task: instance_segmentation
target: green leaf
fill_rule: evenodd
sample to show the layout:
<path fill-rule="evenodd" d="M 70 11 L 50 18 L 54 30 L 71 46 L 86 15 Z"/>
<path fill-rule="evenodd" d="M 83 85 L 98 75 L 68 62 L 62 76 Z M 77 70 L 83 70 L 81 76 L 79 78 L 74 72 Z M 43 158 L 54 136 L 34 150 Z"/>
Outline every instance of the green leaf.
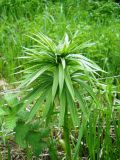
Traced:
<path fill-rule="evenodd" d="M 17 103 L 18 105 L 18 100 L 16 96 L 16 95 L 9 93 L 8 93 L 4 95 L 4 98 L 9 106 L 12 107 L 16 105 Z"/>
<path fill-rule="evenodd" d="M 49 134 L 50 130 L 49 128 L 42 129 L 38 128 L 40 126 L 38 125 L 36 129 L 35 126 L 32 126 L 32 124 L 26 124 L 23 122 L 18 122 L 17 127 L 15 129 L 15 139 L 18 144 L 23 148 L 27 148 L 29 145 L 36 156 L 37 155 L 38 156 L 42 151 L 46 146 L 47 148 L 47 141 L 45 141 Z M 37 130 L 40 129 L 40 131 Z"/>
<path fill-rule="evenodd" d="M 91 96 L 94 100 L 97 105 L 98 108 L 99 104 L 97 100 L 97 98 L 94 92 L 93 91 L 92 87 L 86 83 L 81 80 L 79 80 L 79 82 L 82 88 L 86 89 L 86 90 Z"/>
<path fill-rule="evenodd" d="M 70 92 L 65 93 L 67 94 L 67 101 L 68 109 L 70 112 L 72 120 L 74 126 L 78 126 L 79 122 L 77 111 L 76 107 L 72 98 L 70 94 L 68 93 Z"/>
<path fill-rule="evenodd" d="M 65 59 L 63 58 L 61 58 L 61 62 L 62 62 L 63 69 L 65 69 L 66 65 Z"/>
<path fill-rule="evenodd" d="M 0 107 L 0 116 L 3 116 L 7 114 L 5 110 L 4 112 L 4 109 Z"/>
<path fill-rule="evenodd" d="M 51 160 L 58 160 L 57 151 L 57 145 L 55 140 L 53 139 L 51 139 L 50 142 L 49 148 L 49 152 Z"/>
<path fill-rule="evenodd" d="M 45 44 L 47 45 L 45 46 L 49 46 L 50 50 L 54 52 L 55 52 L 56 48 L 56 46 L 52 39 L 42 33 L 39 33 L 39 37 L 41 41 Z"/>
<path fill-rule="evenodd" d="M 52 91 L 52 102 L 53 102 L 56 94 L 59 82 L 59 77 L 58 79 L 59 75 L 58 76 L 59 72 L 57 68 L 56 69 L 54 72 L 53 82 Z"/>
<path fill-rule="evenodd" d="M 87 122 L 87 121 L 88 120 L 84 119 L 82 124 L 81 125 L 80 127 L 79 125 L 79 130 L 77 143 L 75 147 L 74 152 L 73 160 L 76 160 L 77 158 L 78 153 L 79 155 L 80 144 L 81 146 L 81 140 L 83 136 L 84 132 Z"/>
<path fill-rule="evenodd" d="M 53 105 L 55 104 L 51 104 L 48 112 L 46 118 L 47 116 L 46 121 L 46 126 L 49 126 L 49 123 L 52 117 L 52 115 L 55 113 L 53 111 L 55 106 Z"/>
<path fill-rule="evenodd" d="M 26 124 L 22 123 L 24 122 L 19 122 L 16 127 L 15 130 L 15 140 L 20 146 L 24 148 L 28 146 L 27 145 L 25 139 L 25 138 L 28 133 L 30 126 Z"/>
<path fill-rule="evenodd" d="M 47 97 L 46 100 L 45 106 L 43 111 L 42 120 L 41 118 L 41 123 L 43 123 L 43 120 L 46 119 L 50 109 L 52 100 L 52 93 L 51 88 L 48 92 L 47 96 L 45 97 Z"/>
<path fill-rule="evenodd" d="M 29 83 L 28 81 L 27 86 L 29 85 L 34 81 L 48 69 L 48 67 L 46 66 L 44 67 L 40 70 L 31 75 L 32 77 L 33 78 L 29 79 Z"/>
<path fill-rule="evenodd" d="M 39 155 L 42 151 L 44 149 L 47 147 L 47 143 L 44 141 L 45 140 L 41 138 L 41 133 L 39 132 L 30 131 L 26 138 L 27 143 L 31 146 L 33 151 L 36 156 L 40 156 Z M 48 133 L 47 135 L 46 139 L 48 137 Z"/>
<path fill-rule="evenodd" d="M 50 131 L 50 130 L 51 129 L 47 128 L 42 129 L 44 128 L 40 129 L 40 134 L 39 132 L 40 138 L 45 138 L 49 135 Z"/>
<path fill-rule="evenodd" d="M 74 94 L 74 90 L 73 86 L 69 73 L 66 72 L 65 75 L 65 81 L 68 89 L 71 95 L 73 100 L 75 100 Z"/>
<path fill-rule="evenodd" d="M 62 94 L 60 96 L 60 107 L 59 120 L 59 124 L 61 127 L 64 123 L 65 110 L 66 104 L 66 99 L 65 90 L 63 90 Z"/>
<path fill-rule="evenodd" d="M 31 119 L 32 121 L 32 119 L 37 112 L 41 106 L 46 97 L 46 92 L 48 91 L 45 90 L 38 99 L 35 104 L 32 108 L 29 114 L 28 119 L 28 123 Z"/>
<path fill-rule="evenodd" d="M 79 89 L 75 89 L 75 94 L 80 106 L 81 111 L 82 111 L 84 116 L 87 118 L 88 118 L 87 109 L 83 98 L 85 97 L 82 97 L 81 93 L 79 92 L 82 92 L 82 88 L 81 90 Z"/>
<path fill-rule="evenodd" d="M 37 44 L 38 42 L 41 47 L 42 48 L 46 50 L 49 50 L 49 47 L 39 40 L 31 36 L 27 36 L 29 37 L 33 40 L 37 42 Z"/>
<path fill-rule="evenodd" d="M 17 120 L 18 122 L 18 117 L 15 115 L 17 114 L 11 113 L 5 117 L 5 127 L 7 132 L 13 131 L 16 126 Z"/>
<path fill-rule="evenodd" d="M 67 33 L 65 34 L 64 45 L 64 49 L 66 46 L 66 49 L 69 45 L 69 37 Z"/>
<path fill-rule="evenodd" d="M 27 104 L 31 103 L 34 99 L 35 101 L 35 98 L 39 97 L 41 93 L 42 92 L 47 88 L 51 87 L 50 86 L 50 83 L 45 83 L 47 82 L 43 83 L 42 83 L 36 87 L 32 89 L 33 90 L 29 92 L 21 101 L 23 102 L 27 100 L 28 101 L 24 103 Z"/>
<path fill-rule="evenodd" d="M 62 93 L 64 82 L 64 70 L 62 65 L 60 63 L 59 65 L 59 82 L 60 94 Z"/>

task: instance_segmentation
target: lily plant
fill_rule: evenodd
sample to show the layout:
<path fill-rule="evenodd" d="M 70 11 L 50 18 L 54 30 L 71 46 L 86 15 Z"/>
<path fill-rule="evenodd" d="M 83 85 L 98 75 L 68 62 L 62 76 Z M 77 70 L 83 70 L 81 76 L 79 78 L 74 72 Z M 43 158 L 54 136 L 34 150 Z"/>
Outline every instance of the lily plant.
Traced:
<path fill-rule="evenodd" d="M 93 100 L 96 101 L 95 93 L 93 91 L 94 82 L 98 80 L 95 78 L 102 70 L 98 65 L 91 60 L 84 56 L 81 52 L 84 48 L 92 46 L 94 44 L 87 42 L 79 45 L 79 38 L 75 37 L 71 38 L 66 33 L 63 40 L 56 44 L 51 38 L 41 33 L 33 34 L 30 38 L 34 41 L 34 45 L 29 48 L 24 48 L 24 54 L 21 58 L 26 62 L 24 63 L 25 67 L 22 71 L 24 75 L 22 80 L 21 80 L 19 88 L 30 89 L 30 90 L 27 94 L 23 99 L 28 103 L 34 102 L 28 116 L 28 121 L 31 121 L 35 116 L 38 111 L 43 104 L 45 105 L 42 116 L 42 120 L 47 120 L 52 111 L 58 108 L 58 104 L 56 104 L 56 98 L 59 102 L 59 126 L 63 128 L 64 138 L 66 153 L 66 160 L 72 160 L 70 141 L 69 119 L 71 119 L 74 127 L 80 126 L 80 120 L 79 115 L 80 109 L 86 116 L 87 112 L 84 103 L 84 99 L 83 92 L 88 93 Z"/>

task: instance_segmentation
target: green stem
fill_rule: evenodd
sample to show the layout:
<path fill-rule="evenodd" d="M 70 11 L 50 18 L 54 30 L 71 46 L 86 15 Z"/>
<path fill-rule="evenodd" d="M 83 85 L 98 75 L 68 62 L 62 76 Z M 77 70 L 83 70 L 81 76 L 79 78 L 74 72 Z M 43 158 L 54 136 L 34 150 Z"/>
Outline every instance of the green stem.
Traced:
<path fill-rule="evenodd" d="M 65 142 L 66 154 L 66 160 L 72 160 L 71 155 L 71 149 L 70 145 L 70 141 L 69 137 L 70 139 L 70 134 L 68 120 L 68 114 L 67 107 L 66 107 L 64 121 L 64 128 L 63 126 L 64 132 L 64 138 Z"/>
<path fill-rule="evenodd" d="M 26 156 L 27 160 L 33 159 L 32 158 L 32 153 L 31 148 L 30 148 L 27 146 L 26 154 L 27 158 Z"/>
<path fill-rule="evenodd" d="M 6 146 L 8 150 L 8 160 L 11 160 L 11 149 L 9 145 L 9 142 L 7 142 L 7 146 Z"/>

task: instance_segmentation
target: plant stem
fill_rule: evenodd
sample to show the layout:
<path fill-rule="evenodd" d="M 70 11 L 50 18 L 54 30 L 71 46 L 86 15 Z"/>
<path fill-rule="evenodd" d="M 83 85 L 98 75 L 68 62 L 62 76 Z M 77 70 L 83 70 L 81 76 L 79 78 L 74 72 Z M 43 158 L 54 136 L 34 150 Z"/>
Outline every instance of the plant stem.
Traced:
<path fill-rule="evenodd" d="M 28 146 L 26 151 L 28 152 L 26 152 L 27 158 L 27 160 L 33 159 L 32 158 L 32 152 L 30 148 Z"/>
<path fill-rule="evenodd" d="M 8 150 L 8 160 L 11 160 L 11 149 L 8 142 L 7 141 L 7 146 L 6 146 Z"/>
<path fill-rule="evenodd" d="M 66 154 L 66 160 L 72 160 L 71 157 L 71 153 L 70 140 L 69 138 L 70 136 L 69 126 L 68 121 L 68 111 L 66 106 L 64 121 L 64 128 L 63 126 L 64 132 L 64 138 L 65 142 Z"/>

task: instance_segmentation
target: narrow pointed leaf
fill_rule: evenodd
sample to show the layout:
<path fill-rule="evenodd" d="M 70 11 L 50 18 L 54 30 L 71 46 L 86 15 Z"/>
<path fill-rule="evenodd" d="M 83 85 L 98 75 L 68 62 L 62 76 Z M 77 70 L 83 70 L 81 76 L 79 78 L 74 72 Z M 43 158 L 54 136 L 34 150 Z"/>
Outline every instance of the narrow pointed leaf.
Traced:
<path fill-rule="evenodd" d="M 35 115 L 41 106 L 46 97 L 46 89 L 38 99 L 35 104 L 31 110 L 29 115 L 28 118 L 28 122 L 32 120 L 32 119 Z"/>
<path fill-rule="evenodd" d="M 87 123 L 86 119 L 84 119 L 83 123 L 80 125 L 79 130 L 77 143 L 74 150 L 75 150 L 74 153 L 75 151 L 73 158 L 73 160 L 76 160 L 79 153 L 79 149 L 80 149 L 81 142 L 85 128 Z"/>
<path fill-rule="evenodd" d="M 90 85 L 89 85 L 81 80 L 79 80 L 79 82 L 82 88 L 83 86 L 84 90 L 85 88 L 86 90 L 94 100 L 97 105 L 98 106 L 99 106 L 99 102 L 98 104 L 95 93 L 94 94 L 93 90 Z"/>
<path fill-rule="evenodd" d="M 53 102 L 57 91 L 59 80 L 58 78 L 59 74 L 58 76 L 59 72 L 57 68 L 56 69 L 54 73 L 53 81 L 52 92 L 52 102 Z"/>
<path fill-rule="evenodd" d="M 51 106 L 52 98 L 51 94 L 52 96 L 51 92 L 51 88 L 48 92 L 47 97 L 46 95 L 47 99 L 46 97 L 46 103 L 44 109 L 42 118 L 41 123 L 43 119 L 44 120 L 46 118 Z"/>
<path fill-rule="evenodd" d="M 41 75 L 49 68 L 47 66 L 41 69 L 41 70 L 34 74 L 36 75 L 33 76 L 32 77 L 28 83 L 27 86 L 29 85 Z"/>
<path fill-rule="evenodd" d="M 65 46 L 68 47 L 69 43 L 69 38 L 68 34 L 65 34 L 65 38 L 64 43 L 65 41 Z"/>
<path fill-rule="evenodd" d="M 64 72 L 63 68 L 61 64 L 59 64 L 59 82 L 60 94 L 62 93 L 64 82 Z"/>
<path fill-rule="evenodd" d="M 66 107 L 66 97 L 64 89 L 62 93 L 60 96 L 60 109 L 59 120 L 59 124 L 61 127 L 64 123 L 65 107 Z"/>
<path fill-rule="evenodd" d="M 68 89 L 71 95 L 73 100 L 75 99 L 74 96 L 74 90 L 71 80 L 69 73 L 66 72 L 65 75 L 65 81 Z"/>
<path fill-rule="evenodd" d="M 81 111 L 82 111 L 84 116 L 87 118 L 88 118 L 87 111 L 87 109 L 84 102 L 83 97 L 82 98 L 80 91 L 81 93 L 82 89 L 81 91 L 77 89 L 75 91 L 76 97 L 79 103 Z"/>
<path fill-rule="evenodd" d="M 72 98 L 70 94 L 69 93 L 68 91 L 67 93 L 67 101 L 68 109 L 70 112 L 73 123 L 74 126 L 78 126 L 79 122 L 77 111 L 76 107 Z"/>
<path fill-rule="evenodd" d="M 61 62 L 62 62 L 63 69 L 65 69 L 66 63 L 65 64 L 65 59 L 63 58 L 61 58 Z"/>

